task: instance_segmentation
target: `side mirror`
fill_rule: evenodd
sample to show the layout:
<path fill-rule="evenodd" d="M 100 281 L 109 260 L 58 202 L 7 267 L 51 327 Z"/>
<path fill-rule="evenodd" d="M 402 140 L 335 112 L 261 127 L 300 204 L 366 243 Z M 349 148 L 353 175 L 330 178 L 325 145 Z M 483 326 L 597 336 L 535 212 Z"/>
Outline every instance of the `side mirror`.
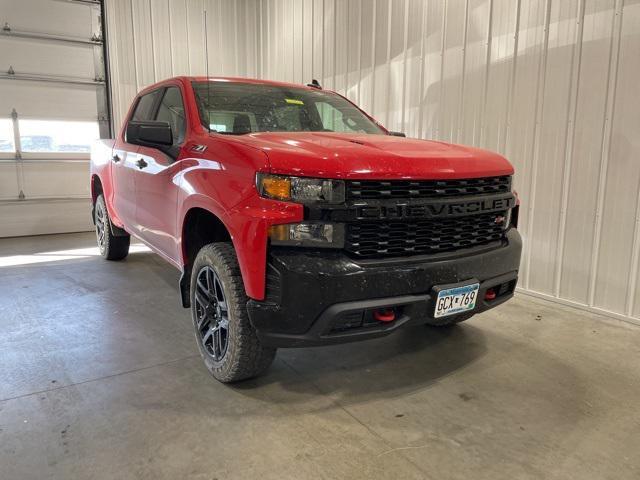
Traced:
<path fill-rule="evenodd" d="M 126 136 L 126 141 L 129 143 L 143 146 L 147 146 L 159 148 L 171 146 L 173 144 L 173 140 L 171 128 L 168 122 L 146 121 L 131 121 L 127 123 Z"/>
<path fill-rule="evenodd" d="M 401 137 L 406 137 L 406 134 L 404 132 L 391 131 L 388 133 L 392 136 Z"/>

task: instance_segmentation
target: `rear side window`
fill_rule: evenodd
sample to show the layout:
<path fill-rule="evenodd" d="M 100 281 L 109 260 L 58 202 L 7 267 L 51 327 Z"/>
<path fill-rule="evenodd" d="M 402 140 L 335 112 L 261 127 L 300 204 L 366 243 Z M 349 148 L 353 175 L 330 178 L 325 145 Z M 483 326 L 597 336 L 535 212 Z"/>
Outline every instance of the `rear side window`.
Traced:
<path fill-rule="evenodd" d="M 184 139 L 186 126 L 184 106 L 180 89 L 176 87 L 169 87 L 166 90 L 158 110 L 156 121 L 168 122 L 172 131 L 174 145 L 178 145 L 182 143 Z"/>
<path fill-rule="evenodd" d="M 152 120 L 153 110 L 154 105 L 158 95 L 160 93 L 159 89 L 149 93 L 141 96 L 136 106 L 133 114 L 130 120 L 137 121 L 147 121 Z"/>

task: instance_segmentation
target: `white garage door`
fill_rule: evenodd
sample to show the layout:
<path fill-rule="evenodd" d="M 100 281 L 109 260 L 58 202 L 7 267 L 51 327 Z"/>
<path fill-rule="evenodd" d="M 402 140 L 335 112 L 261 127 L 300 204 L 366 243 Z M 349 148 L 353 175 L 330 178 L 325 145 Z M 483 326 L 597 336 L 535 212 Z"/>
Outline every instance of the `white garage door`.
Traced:
<path fill-rule="evenodd" d="M 103 52 L 100 2 L 91 0 L 0 0 L 0 237 L 88 230 L 91 226 L 89 215 L 88 161 L 91 143 L 99 137 L 110 137 Z"/>

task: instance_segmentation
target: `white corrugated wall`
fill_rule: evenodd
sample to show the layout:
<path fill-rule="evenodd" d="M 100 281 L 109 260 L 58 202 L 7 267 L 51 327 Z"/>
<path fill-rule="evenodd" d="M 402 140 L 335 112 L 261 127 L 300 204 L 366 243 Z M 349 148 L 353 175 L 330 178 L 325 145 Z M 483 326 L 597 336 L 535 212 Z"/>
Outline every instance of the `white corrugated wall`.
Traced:
<path fill-rule="evenodd" d="M 255 0 L 242 1 L 218 0 L 105 0 L 112 94 L 114 124 L 119 127 L 136 93 L 143 88 L 160 80 L 179 75 L 206 75 L 206 52 L 208 47 L 209 66 L 211 75 L 243 76 L 258 77 L 257 39 L 259 24 L 257 4 Z M 204 34 L 204 13 L 206 9 L 207 15 L 207 43 Z"/>
<path fill-rule="evenodd" d="M 520 283 L 522 290 L 640 322 L 640 104 L 638 90 L 640 75 L 640 3 L 636 0 L 266 0 L 231 1 L 165 0 L 107 0 L 111 48 L 120 51 L 112 56 L 117 120 L 138 88 L 170 75 L 205 72 L 202 12 L 207 7 L 209 22 L 209 66 L 211 75 L 243 75 L 305 83 L 316 77 L 325 87 L 347 95 L 391 129 L 404 131 L 410 136 L 472 144 L 500 152 L 513 162 L 517 171 L 515 184 L 523 203 L 519 227 L 526 241 Z"/>

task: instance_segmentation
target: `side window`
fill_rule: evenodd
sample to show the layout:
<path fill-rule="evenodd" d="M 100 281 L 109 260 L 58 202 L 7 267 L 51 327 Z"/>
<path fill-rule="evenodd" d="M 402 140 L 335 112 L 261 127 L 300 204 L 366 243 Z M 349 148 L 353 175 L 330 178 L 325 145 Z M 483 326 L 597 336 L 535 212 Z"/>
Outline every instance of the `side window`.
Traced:
<path fill-rule="evenodd" d="M 156 117 L 156 121 L 163 121 L 168 122 L 171 127 L 173 137 L 174 145 L 180 145 L 184 140 L 186 123 L 184 106 L 180 89 L 176 87 L 170 87 L 166 89 Z"/>
<path fill-rule="evenodd" d="M 161 92 L 158 90 L 149 93 L 141 96 L 132 115 L 131 120 L 136 121 L 145 121 L 152 120 L 151 115 L 152 117 L 153 112 L 152 110 L 154 106 L 157 96 Z"/>

